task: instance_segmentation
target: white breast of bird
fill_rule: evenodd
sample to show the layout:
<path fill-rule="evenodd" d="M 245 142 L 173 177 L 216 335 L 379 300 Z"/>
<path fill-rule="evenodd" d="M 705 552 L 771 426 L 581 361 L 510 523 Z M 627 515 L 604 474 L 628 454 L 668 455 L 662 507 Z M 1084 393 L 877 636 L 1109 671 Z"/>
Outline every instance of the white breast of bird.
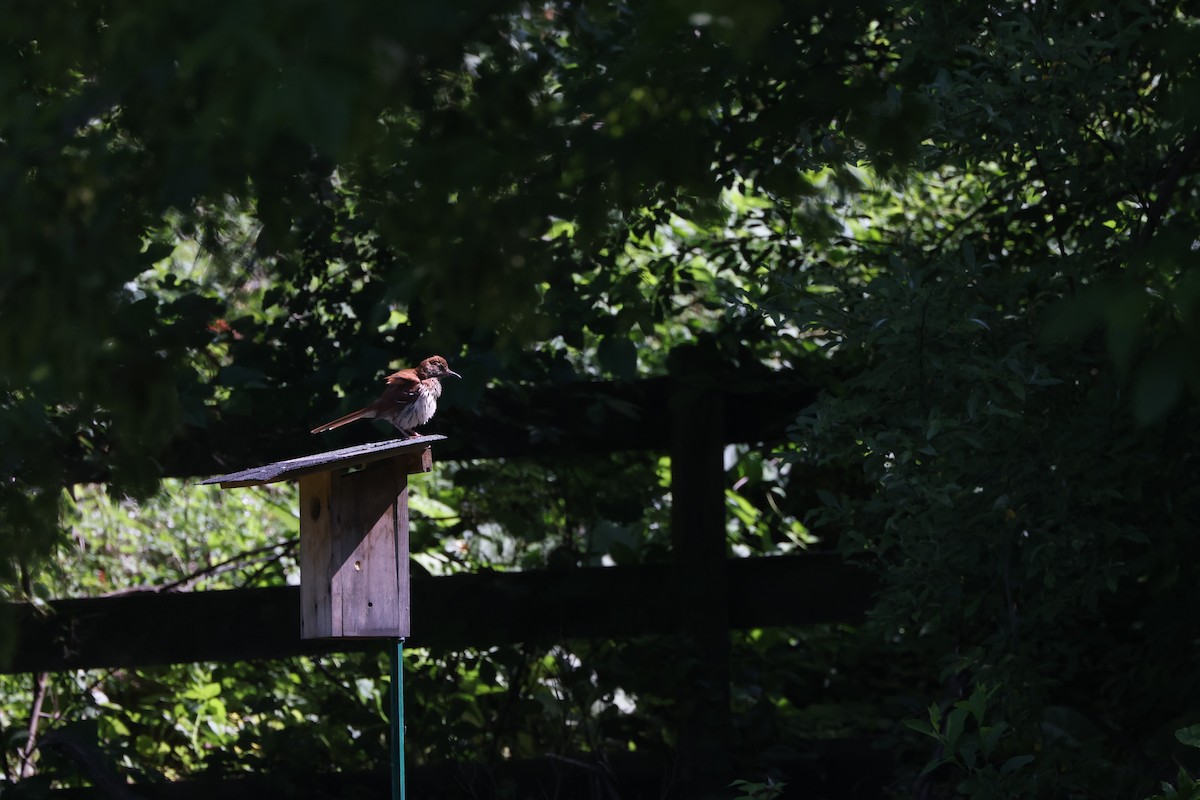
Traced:
<path fill-rule="evenodd" d="M 400 409 L 394 424 L 399 428 L 405 430 L 410 430 L 426 423 L 435 414 L 437 398 L 440 394 L 440 384 L 436 381 L 431 381 L 432 386 L 427 386 L 426 391 L 419 392 L 413 400 Z"/>

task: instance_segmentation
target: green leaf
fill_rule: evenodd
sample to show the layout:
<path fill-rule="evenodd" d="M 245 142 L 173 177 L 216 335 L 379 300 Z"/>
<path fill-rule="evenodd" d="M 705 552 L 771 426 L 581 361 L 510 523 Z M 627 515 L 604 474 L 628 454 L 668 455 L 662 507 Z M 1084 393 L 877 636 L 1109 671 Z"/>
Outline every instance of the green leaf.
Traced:
<path fill-rule="evenodd" d="M 928 722 L 924 720 L 914 719 L 906 719 L 904 722 L 905 726 L 921 734 L 934 738 L 938 738 L 938 735 Z"/>
<path fill-rule="evenodd" d="M 222 686 L 218 683 L 207 683 L 184 692 L 182 696 L 191 699 L 203 701 L 212 699 L 220 695 Z"/>
<path fill-rule="evenodd" d="M 957 748 L 957 744 L 960 737 L 964 732 L 966 720 L 968 716 L 968 712 L 966 708 L 956 707 L 947 716 L 944 731 L 944 738 L 947 750 L 953 753 Z"/>
<path fill-rule="evenodd" d="M 982 737 L 981 748 L 984 755 L 988 756 L 992 753 L 1002 737 L 1008 729 L 1007 723 L 1001 722 L 992 726 L 982 727 L 980 731 Z"/>
<path fill-rule="evenodd" d="M 1183 744 L 1192 747 L 1200 748 L 1200 724 L 1197 724 L 1176 730 L 1175 735 L 1176 739 Z"/>
<path fill-rule="evenodd" d="M 1033 755 L 1020 755 L 1011 757 L 1001 766 L 1000 771 L 1003 774 L 1008 774 L 1016 771 L 1033 762 L 1035 758 Z"/>
<path fill-rule="evenodd" d="M 988 698 L 988 692 L 981 686 L 976 686 L 966 701 L 963 701 L 966 707 L 975 719 L 977 725 L 982 727 Z"/>
<path fill-rule="evenodd" d="M 941 730 L 942 711 L 939 705 L 934 703 L 929 706 L 928 715 L 931 727 L 935 731 L 940 732 Z"/>

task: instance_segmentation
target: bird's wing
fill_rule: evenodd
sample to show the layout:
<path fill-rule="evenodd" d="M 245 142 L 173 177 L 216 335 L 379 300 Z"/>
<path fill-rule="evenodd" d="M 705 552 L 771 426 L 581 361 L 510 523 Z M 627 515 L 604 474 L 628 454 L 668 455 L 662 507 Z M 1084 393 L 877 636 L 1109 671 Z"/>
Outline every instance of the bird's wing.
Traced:
<path fill-rule="evenodd" d="M 386 383 L 390 385 L 403 384 L 414 390 L 420 379 L 414 369 L 404 369 L 387 376 Z"/>
<path fill-rule="evenodd" d="M 417 396 L 420 384 L 420 380 L 414 369 L 403 369 L 386 377 L 387 386 L 381 397 L 374 403 L 383 406 L 398 403 L 409 402 Z"/>
<path fill-rule="evenodd" d="M 396 405 L 409 403 L 417 396 L 420 381 L 414 369 L 403 369 L 386 377 L 387 385 L 380 398 L 365 407 L 311 430 L 313 434 L 324 432 L 363 418 L 369 419 L 378 417 L 382 414 L 386 419 L 386 414 L 394 409 Z"/>

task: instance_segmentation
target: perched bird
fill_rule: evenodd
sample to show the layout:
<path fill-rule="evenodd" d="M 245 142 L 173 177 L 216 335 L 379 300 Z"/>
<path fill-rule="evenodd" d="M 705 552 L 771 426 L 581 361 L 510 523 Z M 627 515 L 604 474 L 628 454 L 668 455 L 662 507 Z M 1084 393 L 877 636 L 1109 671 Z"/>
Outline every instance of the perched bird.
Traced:
<path fill-rule="evenodd" d="M 440 379 L 449 376 L 462 377 L 451 370 L 443 357 L 435 355 L 425 359 L 414 369 L 403 369 L 386 377 L 387 386 L 380 398 L 363 408 L 313 429 L 312 434 L 325 432 L 360 419 L 383 419 L 393 424 L 407 439 L 418 435 L 413 429 L 426 423 L 435 414 L 437 401 L 442 391 Z"/>

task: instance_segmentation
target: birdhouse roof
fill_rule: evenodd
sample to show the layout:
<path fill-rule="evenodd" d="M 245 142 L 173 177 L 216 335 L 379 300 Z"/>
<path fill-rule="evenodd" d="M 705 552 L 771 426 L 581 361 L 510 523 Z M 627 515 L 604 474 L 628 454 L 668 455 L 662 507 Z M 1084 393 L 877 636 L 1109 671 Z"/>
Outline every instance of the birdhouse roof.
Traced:
<path fill-rule="evenodd" d="M 200 484 L 220 484 L 221 488 L 255 486 L 297 478 L 303 475 L 357 466 L 384 459 L 425 450 L 432 443 L 447 438 L 440 435 L 428 435 L 406 439 L 396 439 L 354 446 L 281 461 L 203 480 Z"/>

